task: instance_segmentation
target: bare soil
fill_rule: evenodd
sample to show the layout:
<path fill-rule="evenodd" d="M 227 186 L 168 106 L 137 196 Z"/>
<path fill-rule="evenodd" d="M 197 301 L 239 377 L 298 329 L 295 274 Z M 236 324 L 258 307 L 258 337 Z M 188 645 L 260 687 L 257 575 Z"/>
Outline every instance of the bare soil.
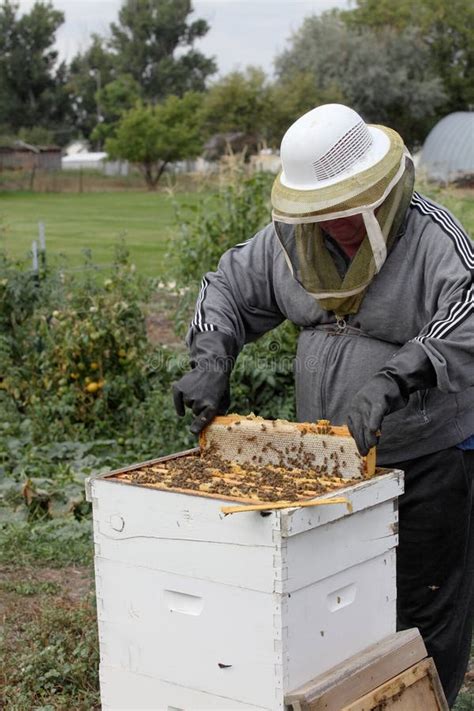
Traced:
<path fill-rule="evenodd" d="M 179 294 L 174 291 L 167 285 L 163 285 L 162 288 L 158 287 L 151 303 L 147 306 L 146 319 L 146 327 L 148 340 L 153 345 L 163 345 L 184 348 L 184 339 L 176 335 L 175 328 L 175 316 L 179 303 Z"/>
<path fill-rule="evenodd" d="M 33 567 L 11 568 L 0 568 L 0 630 L 2 625 L 2 621 L 7 617 L 20 605 L 26 616 L 34 611 L 38 605 L 37 596 L 34 591 L 37 585 L 39 590 L 42 583 L 53 583 L 51 599 L 58 598 L 67 599 L 74 604 L 80 604 L 91 590 L 93 585 L 93 570 L 88 567 L 79 567 L 69 566 L 62 568 L 40 568 Z M 18 589 L 22 586 L 33 591 L 20 594 Z M 57 593 L 54 592 L 55 586 L 57 586 Z"/>

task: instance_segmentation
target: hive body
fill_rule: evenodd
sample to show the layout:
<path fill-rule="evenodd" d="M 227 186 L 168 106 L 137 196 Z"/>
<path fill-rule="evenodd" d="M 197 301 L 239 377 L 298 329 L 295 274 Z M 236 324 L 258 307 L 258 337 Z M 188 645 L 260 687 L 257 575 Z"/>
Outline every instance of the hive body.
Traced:
<path fill-rule="evenodd" d="M 344 505 L 276 510 L 265 516 L 255 512 L 223 517 L 219 499 L 135 486 L 111 475 L 92 478 L 90 490 L 93 503 L 97 598 L 101 655 L 101 689 L 103 709 L 163 709 L 170 711 L 214 709 L 283 710 L 285 693 L 395 630 L 395 562 L 397 499 L 403 488 L 402 472 L 392 471 L 343 490 L 353 507 L 352 515 Z"/>

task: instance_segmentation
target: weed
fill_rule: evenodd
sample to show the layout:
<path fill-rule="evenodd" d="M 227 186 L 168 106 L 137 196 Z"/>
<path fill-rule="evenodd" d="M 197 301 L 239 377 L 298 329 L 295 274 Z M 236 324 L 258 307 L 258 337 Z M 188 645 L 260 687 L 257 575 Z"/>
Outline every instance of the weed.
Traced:
<path fill-rule="evenodd" d="M 42 709 L 89 711 L 99 708 L 98 679 L 98 644 L 95 617 L 94 600 L 90 597 L 78 606 L 64 599 L 48 601 L 26 615 L 20 604 L 7 619 L 0 648 L 0 655 L 3 660 L 0 675 L 0 707 L 11 710 Z"/>
<path fill-rule="evenodd" d="M 474 692 L 463 692 L 459 694 L 459 695 L 454 706 L 453 707 L 453 711 L 474 711 Z"/>
<path fill-rule="evenodd" d="M 78 564 L 85 565 L 91 564 L 93 556 L 92 535 L 92 525 L 89 520 L 79 521 L 68 518 L 44 522 L 3 524 L 0 528 L 0 564 L 14 566 L 35 565 L 55 567 Z"/>
<path fill-rule="evenodd" d="M 21 596 L 34 596 L 39 594 L 48 595 L 55 595 L 59 594 L 61 590 L 61 586 L 53 581 L 49 581 L 41 582 L 32 580 L 18 581 L 10 581 L 6 581 L 0 582 L 0 589 L 5 591 L 14 593 Z"/>

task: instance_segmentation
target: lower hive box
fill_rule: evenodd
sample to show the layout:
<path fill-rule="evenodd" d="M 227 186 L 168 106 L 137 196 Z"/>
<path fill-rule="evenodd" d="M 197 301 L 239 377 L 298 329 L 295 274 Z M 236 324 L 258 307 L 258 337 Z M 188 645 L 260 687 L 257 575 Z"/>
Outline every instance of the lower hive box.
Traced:
<path fill-rule="evenodd" d="M 150 709 L 170 711 L 284 709 L 284 694 L 395 631 L 395 548 L 397 541 L 397 498 L 403 489 L 403 474 L 397 470 L 379 470 L 369 477 L 358 468 L 353 479 L 325 469 L 300 456 L 293 462 L 255 462 L 250 466 L 223 458 L 201 440 L 201 447 L 91 478 L 88 487 L 93 506 L 97 600 L 101 657 L 100 674 L 103 709 Z M 268 507 L 262 511 L 246 511 L 227 516 L 222 508 L 255 504 Z M 307 506 L 312 501 L 337 498 L 344 500 L 341 504 Z M 275 427 L 267 421 L 258 421 L 258 426 Z M 271 508 L 283 500 L 285 508 Z"/>

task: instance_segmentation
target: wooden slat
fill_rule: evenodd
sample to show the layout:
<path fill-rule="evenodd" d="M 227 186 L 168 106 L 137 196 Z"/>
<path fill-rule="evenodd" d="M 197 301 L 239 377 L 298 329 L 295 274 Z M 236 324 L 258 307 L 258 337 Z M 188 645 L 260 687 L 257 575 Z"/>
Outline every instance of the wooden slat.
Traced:
<path fill-rule="evenodd" d="M 337 497 L 332 499 L 328 498 L 324 499 L 318 499 L 307 501 L 295 501 L 291 502 L 287 501 L 282 501 L 270 503 L 254 504 L 243 506 L 225 506 L 221 507 L 221 511 L 226 515 L 242 512 L 263 511 L 268 511 L 280 509 L 317 506 L 331 504 L 346 504 L 349 512 L 352 512 L 352 506 L 349 500 L 344 497 Z"/>
<path fill-rule="evenodd" d="M 448 707 L 433 660 L 429 658 L 416 664 L 351 704 L 342 707 L 340 711 L 378 711 L 382 708 L 388 711 L 448 711 Z"/>
<path fill-rule="evenodd" d="M 117 469 L 109 472 L 92 475 L 91 479 L 95 479 L 110 478 L 123 473 L 128 473 L 153 465 L 169 461 L 188 456 L 195 456 L 200 454 L 200 448 L 196 447 L 188 450 L 184 450 L 179 452 L 163 456 Z"/>
<path fill-rule="evenodd" d="M 353 702 L 422 659 L 426 656 L 426 648 L 417 629 L 411 629 L 396 633 L 369 647 L 322 675 L 287 695 L 285 701 L 287 705 L 293 706 L 294 711 L 340 711 L 343 706 Z"/>
<path fill-rule="evenodd" d="M 316 422 L 308 423 L 293 422 L 291 423 L 298 431 L 309 431 L 315 433 L 352 437 L 347 426 L 336 426 L 331 424 L 326 420 L 321 420 Z M 251 422 L 255 419 L 256 426 L 260 425 L 261 420 L 250 416 L 231 414 L 230 415 L 218 416 L 213 419 L 212 424 L 225 425 L 230 425 L 238 421 L 247 420 Z M 205 437 L 205 429 L 200 436 L 200 440 Z M 278 423 L 280 420 L 267 420 L 268 423 L 274 422 Z M 290 423 L 285 420 L 281 420 L 286 425 Z M 323 431 L 327 428 L 328 432 Z"/>

